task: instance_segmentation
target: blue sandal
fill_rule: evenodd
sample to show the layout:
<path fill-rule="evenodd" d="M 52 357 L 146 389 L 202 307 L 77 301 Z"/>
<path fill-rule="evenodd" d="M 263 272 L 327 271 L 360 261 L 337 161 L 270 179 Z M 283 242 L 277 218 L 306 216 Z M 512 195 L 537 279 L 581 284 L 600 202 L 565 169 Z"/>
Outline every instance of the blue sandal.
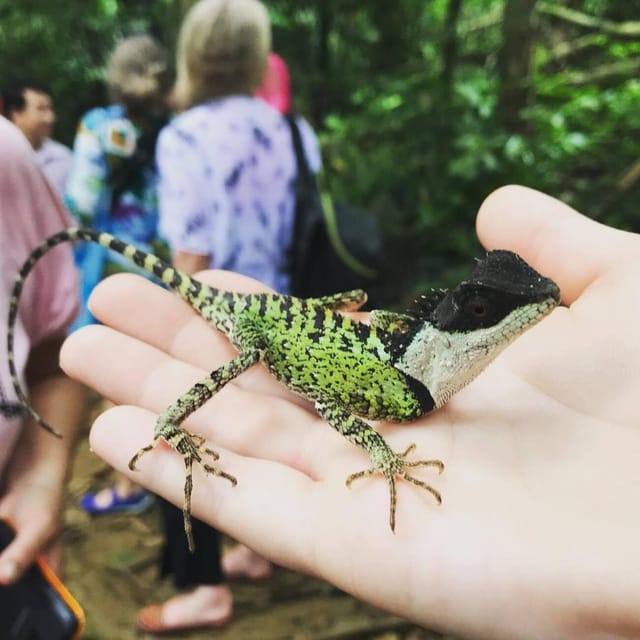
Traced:
<path fill-rule="evenodd" d="M 100 492 L 84 494 L 79 503 L 80 508 L 91 514 L 105 514 L 122 512 L 137 513 L 141 513 L 150 507 L 154 501 L 154 496 L 144 489 L 138 489 L 128 496 L 124 497 L 120 497 L 113 486 L 108 489 L 110 493 L 110 501 L 104 506 L 96 503 L 96 497 Z"/>

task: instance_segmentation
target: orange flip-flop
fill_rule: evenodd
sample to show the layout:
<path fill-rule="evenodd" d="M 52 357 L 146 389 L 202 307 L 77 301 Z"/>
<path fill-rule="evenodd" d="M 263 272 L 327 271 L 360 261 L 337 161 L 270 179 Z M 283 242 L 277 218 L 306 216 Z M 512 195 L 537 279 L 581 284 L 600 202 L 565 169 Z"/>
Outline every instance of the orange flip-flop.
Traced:
<path fill-rule="evenodd" d="M 225 627 L 232 619 L 232 613 L 219 620 L 200 624 L 192 624 L 168 625 L 162 620 L 163 604 L 151 604 L 141 610 L 138 614 L 136 623 L 139 629 L 147 633 L 158 635 L 183 631 L 192 631 L 218 629 Z"/>

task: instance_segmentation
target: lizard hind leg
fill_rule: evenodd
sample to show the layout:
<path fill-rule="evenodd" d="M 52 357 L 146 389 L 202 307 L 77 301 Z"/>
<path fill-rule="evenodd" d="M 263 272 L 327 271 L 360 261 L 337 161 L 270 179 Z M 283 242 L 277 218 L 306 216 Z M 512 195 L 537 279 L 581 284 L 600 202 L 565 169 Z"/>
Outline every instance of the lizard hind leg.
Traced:
<path fill-rule="evenodd" d="M 407 461 L 405 457 L 415 449 L 415 444 L 411 444 L 403 453 L 395 453 L 385 444 L 384 461 L 376 463 L 370 468 L 350 475 L 346 481 L 346 485 L 349 489 L 353 481 L 364 477 L 368 477 L 376 473 L 381 473 L 388 481 L 390 498 L 389 509 L 389 523 L 391 530 L 395 532 L 395 518 L 397 501 L 396 478 L 399 477 L 412 484 L 429 492 L 435 499 L 439 506 L 442 501 L 441 494 L 429 484 L 410 475 L 407 469 L 422 466 L 434 466 L 441 475 L 444 469 L 444 464 L 439 460 L 425 460 Z"/>
<path fill-rule="evenodd" d="M 398 477 L 430 493 L 439 505 L 442 501 L 440 493 L 429 484 L 410 475 L 409 469 L 421 466 L 428 466 L 435 467 L 440 474 L 444 469 L 444 464 L 439 460 L 406 460 L 407 456 L 414 451 L 415 445 L 410 445 L 404 452 L 398 453 L 393 451 L 382 436 L 366 422 L 351 413 L 343 407 L 334 404 L 330 405 L 317 402 L 316 407 L 320 415 L 333 427 L 349 440 L 367 452 L 371 461 L 371 467 L 362 471 L 350 475 L 345 482 L 348 488 L 357 479 L 368 477 L 379 473 L 387 479 L 390 495 L 389 522 L 391 530 L 395 532 L 395 519 L 397 498 L 396 481 Z"/>

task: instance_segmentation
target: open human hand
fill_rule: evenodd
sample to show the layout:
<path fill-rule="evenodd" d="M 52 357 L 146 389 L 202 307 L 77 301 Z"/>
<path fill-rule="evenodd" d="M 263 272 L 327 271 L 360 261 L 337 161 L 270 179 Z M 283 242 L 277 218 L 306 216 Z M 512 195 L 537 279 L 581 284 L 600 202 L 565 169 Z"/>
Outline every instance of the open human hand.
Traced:
<path fill-rule="evenodd" d="M 9 522 L 16 534 L 13 540 L 0 554 L 0 584 L 5 585 L 16 581 L 34 561 L 37 555 L 42 554 L 56 573 L 60 574 L 62 567 L 62 547 L 58 538 L 61 528 L 61 517 L 63 512 L 65 467 L 69 457 L 59 452 L 68 445 L 59 446 L 59 441 L 51 442 L 51 436 L 34 423 L 29 421 L 13 451 L 0 488 L 0 518 Z M 48 381 L 41 387 L 53 387 L 58 381 Z M 39 388 L 34 395 L 40 397 L 47 392 Z"/>
<path fill-rule="evenodd" d="M 376 476 L 345 488 L 345 477 L 367 465 L 366 455 L 324 424 L 306 404 L 278 384 L 262 367 L 254 367 L 225 388 L 187 421 L 188 429 L 204 435 L 221 454 L 221 466 L 238 479 L 237 487 L 194 470 L 193 513 L 278 563 L 318 575 L 362 599 L 427 626 L 464 637 L 497 639 L 634 637 L 640 633 L 640 559 L 636 550 L 640 531 L 640 437 L 636 393 L 640 385 L 640 340 L 635 332 L 640 311 L 640 237 L 600 226 L 541 193 L 511 186 L 492 194 L 481 207 L 477 231 L 485 247 L 511 249 L 560 285 L 565 305 L 510 346 L 480 377 L 439 410 L 409 425 L 381 424 L 376 426 L 396 451 L 416 442 L 418 456 L 442 459 L 447 468 L 441 477 L 426 468 L 419 473 L 442 493 L 443 503 L 438 508 L 428 494 L 400 482 L 395 535 L 389 529 L 387 483 Z M 92 312 L 105 324 L 77 331 L 64 346 L 61 363 L 67 372 L 121 405 L 101 415 L 92 429 L 92 448 L 119 470 L 180 506 L 183 496 L 184 464 L 171 448 L 161 446 L 142 460 L 136 473 L 127 470 L 131 455 L 151 440 L 156 416 L 167 404 L 234 354 L 228 342 L 175 296 L 136 276 L 118 275 L 101 284 L 92 298 Z M 201 278 L 219 288 L 260 291 L 258 283 L 230 273 L 206 272 Z"/>

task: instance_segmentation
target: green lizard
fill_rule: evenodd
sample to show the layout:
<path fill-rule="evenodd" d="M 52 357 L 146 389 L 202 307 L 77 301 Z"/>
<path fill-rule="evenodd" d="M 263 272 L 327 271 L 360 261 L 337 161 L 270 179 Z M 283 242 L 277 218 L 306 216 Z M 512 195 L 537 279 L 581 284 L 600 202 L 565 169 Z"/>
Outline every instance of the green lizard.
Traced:
<path fill-rule="evenodd" d="M 389 523 L 395 529 L 396 481 L 399 477 L 429 492 L 439 504 L 442 496 L 431 485 L 410 475 L 411 468 L 430 465 L 440 472 L 445 468 L 440 460 L 408 460 L 414 444 L 398 454 L 365 419 L 409 422 L 445 404 L 451 396 L 478 375 L 512 340 L 549 313 L 559 302 L 559 289 L 553 281 L 540 275 L 518 256 L 508 251 L 493 251 L 478 261 L 469 278 L 452 290 L 421 296 L 407 312 L 372 311 L 369 325 L 341 313 L 356 310 L 367 300 L 365 292 L 358 290 L 312 299 L 301 299 L 273 293 L 241 294 L 214 289 L 171 267 L 160 259 L 128 245 L 109 234 L 73 227 L 55 234 L 32 252 L 17 276 L 9 309 L 7 350 L 14 387 L 21 403 L 46 430 L 57 433 L 32 410 L 17 378 L 13 357 L 13 334 L 22 284 L 38 259 L 51 248 L 63 242 L 77 240 L 92 241 L 126 256 L 133 264 L 156 276 L 232 342 L 239 355 L 208 375 L 159 414 L 152 443 L 135 453 L 129 464 L 130 469 L 162 439 L 180 453 L 186 466 L 183 514 L 189 545 L 193 546 L 190 516 L 193 463 L 201 464 L 205 471 L 236 484 L 236 479 L 212 463 L 218 460 L 218 453 L 206 447 L 203 437 L 187 432 L 181 423 L 230 381 L 260 361 L 281 383 L 314 403 L 319 415 L 351 442 L 368 452 L 371 467 L 347 477 L 347 487 L 356 479 L 380 472 L 387 480 L 390 493 Z"/>

